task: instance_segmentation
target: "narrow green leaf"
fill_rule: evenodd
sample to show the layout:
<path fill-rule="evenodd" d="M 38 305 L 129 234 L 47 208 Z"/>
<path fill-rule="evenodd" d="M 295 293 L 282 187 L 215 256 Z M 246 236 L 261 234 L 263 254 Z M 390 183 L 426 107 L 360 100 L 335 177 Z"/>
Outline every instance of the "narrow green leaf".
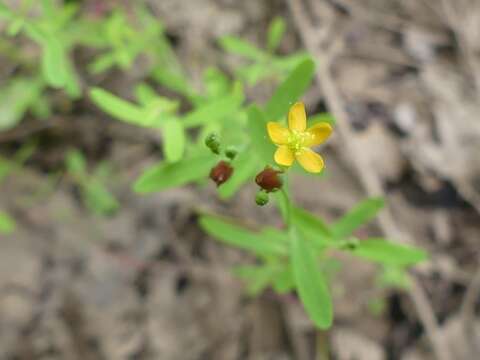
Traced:
<path fill-rule="evenodd" d="M 160 84 L 182 95 L 189 97 L 193 95 L 193 91 L 184 76 L 180 74 L 161 66 L 157 66 L 152 74 L 153 78 Z"/>
<path fill-rule="evenodd" d="M 251 105 L 247 110 L 248 116 L 248 128 L 250 135 L 252 143 L 253 148 L 257 153 L 262 162 L 266 164 L 273 164 L 274 160 L 273 157 L 275 150 L 275 146 L 271 141 L 268 136 L 266 125 L 267 123 L 264 115 L 262 111 L 255 105 Z"/>
<path fill-rule="evenodd" d="M 222 199 L 227 199 L 234 195 L 245 182 L 249 181 L 249 180 L 253 182 L 256 170 L 258 170 L 261 166 L 258 162 L 256 157 L 251 155 L 253 155 L 251 149 L 247 149 L 239 154 L 236 159 L 232 162 L 232 166 L 234 170 L 233 174 L 229 180 L 221 186 L 219 188 L 219 194 Z"/>
<path fill-rule="evenodd" d="M 263 61 L 267 56 L 264 52 L 249 42 L 234 36 L 223 36 L 219 41 L 222 48 L 227 52 L 246 57 L 246 58 L 257 61 Z"/>
<path fill-rule="evenodd" d="M 304 235 L 313 241 L 320 247 L 326 246 L 333 241 L 332 236 L 328 227 L 321 219 L 315 216 L 309 212 L 303 209 L 296 207 L 292 207 L 292 220 L 295 225 Z"/>
<path fill-rule="evenodd" d="M 233 116 L 234 113 L 238 111 L 240 106 L 243 101 L 243 96 L 240 97 L 236 94 L 231 94 L 212 101 L 190 112 L 183 117 L 183 123 L 186 128 L 190 128 L 200 126 L 210 122 L 214 122 L 223 120 L 228 116 Z"/>
<path fill-rule="evenodd" d="M 163 162 L 150 168 L 143 174 L 139 178 L 134 185 L 134 191 L 140 193 L 147 193 L 164 190 L 168 188 L 179 186 L 207 177 L 212 167 L 217 159 L 211 154 L 199 155 L 191 158 L 187 158 L 175 163 L 169 163 Z"/>
<path fill-rule="evenodd" d="M 16 224 L 14 219 L 10 217 L 6 212 L 0 211 L 0 233 L 3 234 L 10 234 L 14 232 L 16 228 Z"/>
<path fill-rule="evenodd" d="M 265 107 L 265 113 L 269 121 L 270 120 L 277 120 L 286 115 L 287 112 L 291 105 L 301 97 L 308 88 L 313 78 L 315 70 L 315 64 L 311 59 L 307 59 L 299 64 L 291 73 L 287 78 L 276 90 L 268 102 Z"/>
<path fill-rule="evenodd" d="M 237 276 L 243 279 L 247 284 L 247 293 L 251 296 L 255 296 L 259 294 L 268 287 L 273 278 L 274 274 L 279 270 L 276 267 L 265 265 L 261 266 L 240 266 L 233 269 L 233 273 Z"/>
<path fill-rule="evenodd" d="M 68 171 L 73 175 L 79 175 L 83 176 L 85 174 L 87 167 L 86 159 L 85 158 L 81 152 L 77 150 L 71 150 L 67 152 L 66 159 L 66 163 Z"/>
<path fill-rule="evenodd" d="M 168 162 L 177 162 L 182 158 L 185 146 L 185 134 L 183 126 L 178 119 L 169 119 L 164 122 L 163 127 L 163 137 L 162 137 L 165 156 Z"/>
<path fill-rule="evenodd" d="M 308 119 L 309 121 L 309 126 L 312 126 L 318 123 L 325 122 L 331 125 L 331 126 L 335 126 L 336 121 L 334 117 L 329 113 L 321 113 L 314 115 Z"/>
<path fill-rule="evenodd" d="M 282 17 L 276 16 L 272 21 L 269 27 L 267 37 L 267 48 L 269 52 L 274 52 L 280 43 L 284 34 L 286 29 L 286 25 L 285 21 Z"/>
<path fill-rule="evenodd" d="M 144 106 L 146 106 L 156 99 L 157 99 L 158 95 L 154 89 L 152 87 L 145 83 L 140 83 L 135 87 L 134 91 L 137 101 Z"/>
<path fill-rule="evenodd" d="M 108 215 L 114 213 L 120 206 L 118 202 L 114 196 L 106 187 L 106 186 L 97 179 L 90 179 L 83 188 L 83 193 L 85 202 L 87 207 L 93 212 L 99 215 Z"/>
<path fill-rule="evenodd" d="M 406 245 L 391 242 L 384 239 L 371 238 L 366 240 L 361 240 L 355 248 L 351 250 L 353 254 L 368 260 L 385 264 L 404 266 L 412 265 L 418 263 L 427 259 L 427 253 L 421 249 Z"/>
<path fill-rule="evenodd" d="M 93 102 L 109 115 L 119 120 L 136 125 L 143 126 L 149 126 L 152 124 L 147 124 L 145 113 L 142 108 L 120 98 L 101 88 L 92 88 L 90 91 L 90 96 Z"/>
<path fill-rule="evenodd" d="M 295 281 L 293 272 L 291 264 L 286 264 L 283 269 L 275 274 L 272 280 L 273 282 L 273 288 L 277 293 L 284 294 L 293 291 L 295 288 Z"/>
<path fill-rule="evenodd" d="M 8 8 L 5 4 L 1 3 L 0 4 L 0 16 L 9 19 L 14 18 L 15 16 L 14 12 Z"/>
<path fill-rule="evenodd" d="M 348 212 L 340 219 L 332 225 L 331 230 L 335 237 L 340 238 L 345 237 L 349 235 L 355 230 L 362 225 L 372 220 L 377 214 L 384 206 L 384 200 L 381 198 L 371 198 L 361 202 Z"/>
<path fill-rule="evenodd" d="M 46 37 L 43 43 L 42 68 L 45 78 L 49 85 L 59 88 L 64 86 L 67 79 L 66 58 L 66 54 L 62 44 L 56 36 L 52 35 Z"/>
<path fill-rule="evenodd" d="M 215 238 L 231 245 L 250 251 L 255 254 L 264 256 L 273 255 L 286 255 L 287 251 L 286 245 L 276 241 L 272 241 L 258 233 L 256 233 L 234 224 L 229 221 L 216 216 L 206 215 L 202 215 L 199 221 L 201 228 Z"/>
<path fill-rule="evenodd" d="M 322 329 L 326 329 L 331 326 L 333 319 L 333 306 L 327 283 L 319 267 L 315 256 L 313 250 L 305 240 L 297 235 L 292 236 L 292 261 L 293 271 L 298 293 L 307 313 L 316 326 Z"/>

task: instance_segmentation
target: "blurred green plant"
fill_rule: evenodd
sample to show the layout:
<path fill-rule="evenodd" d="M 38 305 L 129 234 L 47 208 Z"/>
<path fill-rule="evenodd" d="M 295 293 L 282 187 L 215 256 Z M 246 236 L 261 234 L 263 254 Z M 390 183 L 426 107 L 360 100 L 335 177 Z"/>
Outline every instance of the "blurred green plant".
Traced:
<path fill-rule="evenodd" d="M 283 56 L 276 54 L 286 30 L 286 23 L 284 19 L 280 17 L 276 17 L 272 21 L 269 26 L 267 33 L 266 43 L 264 49 L 259 48 L 250 42 L 236 36 L 229 35 L 222 37 L 219 41 L 220 46 L 228 53 L 239 56 L 247 60 L 248 64 L 240 66 L 236 69 L 236 74 L 239 79 L 246 82 L 249 86 L 253 86 L 264 80 L 271 79 L 278 81 L 282 80 L 300 63 L 310 56 L 304 52 L 298 52 L 287 56 Z"/>
<path fill-rule="evenodd" d="M 308 54 L 300 52 L 285 56 L 278 55 L 278 49 L 286 29 L 285 21 L 279 17 L 273 20 L 267 32 L 265 50 L 237 37 L 228 35 L 218 41 L 226 52 L 243 57 L 248 63 L 235 69 L 233 79 L 214 67 L 204 71 L 202 87 L 193 86 L 175 55 L 162 24 L 140 4 L 133 5 L 134 12 L 127 15 L 120 7 L 96 19 L 83 16 L 76 4 L 61 2 L 58 7 L 52 0 L 36 2 L 25 0 L 14 10 L 0 3 L 0 16 L 8 21 L 6 32 L 10 37 L 24 36 L 41 48 L 41 59 L 38 65 L 34 56 L 26 56 L 7 40 L 0 40 L 0 51 L 7 53 L 14 64 L 17 60 L 23 69 L 0 90 L 0 130 L 14 126 L 30 111 L 36 116 L 45 118 L 51 114 L 51 103 L 47 88 L 62 89 L 71 100 L 82 96 L 82 86 L 70 55 L 77 46 L 85 46 L 95 50 L 96 55 L 89 61 L 88 70 L 96 74 L 116 68 L 128 72 L 140 57 L 147 59 L 146 79 L 133 88 L 134 100 L 126 100 L 99 86 L 89 88 L 89 96 L 96 105 L 115 119 L 151 130 L 161 138 L 163 160 L 145 171 L 136 181 L 132 188 L 139 193 L 149 193 L 192 183 L 203 183 L 209 176 L 217 185 L 219 197 L 226 200 L 231 197 L 244 185 L 254 180 L 262 187 L 254 199 L 258 205 L 265 206 L 273 196 L 283 218 L 284 228 L 264 227 L 255 230 L 239 225 L 235 220 L 212 214 L 201 213 L 199 223 L 205 231 L 224 243 L 249 251 L 258 258 L 255 265 L 240 266 L 233 271 L 246 281 L 248 291 L 255 296 L 268 287 L 281 294 L 295 291 L 313 322 L 318 328 L 329 328 L 333 320 L 333 307 L 330 291 L 338 264 L 333 254 L 340 251 L 379 264 L 383 269 L 378 286 L 409 287 L 407 268 L 427 258 L 425 251 L 378 238 L 359 239 L 354 235 L 357 229 L 373 219 L 384 205 L 383 199 L 368 199 L 360 203 L 331 225 L 293 202 L 288 180 L 289 170 L 319 178 L 324 175 L 322 160 L 312 151 L 302 161 L 298 154 L 311 146 L 309 129 L 331 129 L 336 123 L 328 113 L 313 115 L 307 130 L 293 126 L 283 127 L 285 114 L 308 90 L 315 73 L 315 64 Z M 77 149 L 67 152 L 65 160 L 67 171 L 80 193 L 86 208 L 99 215 L 112 214 L 120 204 L 106 186 L 111 183 L 112 171 L 106 162 L 89 171 L 85 157 Z M 244 85 L 252 86 L 267 79 L 278 85 L 269 100 L 263 106 L 245 101 Z M 15 222 L 5 213 L 0 211 L 0 232 L 8 233 L 14 230 Z M 285 139 L 272 144 L 266 121 L 272 122 Z M 0 178 L 14 168 L 10 161 L 0 162 Z M 162 96 L 158 88 L 169 90 L 179 96 Z M 290 165 L 295 157 L 302 166 Z"/>
<path fill-rule="evenodd" d="M 204 78 L 206 92 L 199 93 L 190 87 L 183 94 L 188 96 L 194 109 L 185 114 L 179 114 L 177 104 L 159 96 L 143 83 L 135 91 L 137 103 L 127 102 L 101 89 L 92 89 L 90 94 L 95 103 L 112 116 L 129 123 L 158 130 L 162 133 L 165 160 L 145 171 L 133 186 L 138 193 L 148 193 L 203 180 L 208 176 L 217 183 L 219 196 L 224 199 L 231 197 L 246 183 L 252 180 L 259 171 L 266 166 L 264 176 L 256 182 L 269 182 L 255 200 L 260 206 L 268 203 L 269 193 L 279 189 L 274 195 L 285 222 L 285 230 L 267 227 L 254 231 L 236 224 L 235 220 L 212 214 L 201 214 L 199 222 L 205 231 L 224 243 L 249 251 L 257 257 L 258 265 L 237 267 L 234 272 L 246 281 L 249 293 L 255 295 L 269 286 L 280 294 L 295 291 L 315 325 L 320 328 L 329 328 L 333 320 L 333 306 L 329 288 L 330 271 L 328 265 L 335 259 L 331 256 L 338 251 L 347 252 L 354 256 L 377 263 L 385 268 L 380 285 L 408 285 L 403 279 L 408 279 L 407 268 L 425 259 L 427 255 L 422 250 L 377 238 L 357 239 L 353 234 L 357 229 L 373 219 L 384 204 L 382 199 L 369 199 L 359 204 L 333 224 L 326 224 L 323 220 L 292 202 L 285 169 L 274 170 L 276 157 L 274 144 L 268 140 L 267 119 L 281 121 L 290 108 L 307 90 L 314 76 L 315 64 L 308 58 L 302 61 L 284 78 L 265 105 L 261 107 L 255 104 L 243 105 L 244 97 L 238 82 L 231 82 L 219 70 L 208 70 Z M 319 129 L 332 126 L 336 122 L 327 114 L 320 114 L 310 119 L 310 125 Z M 165 129 L 170 121 L 182 130 L 176 131 Z M 306 172 L 299 167 L 292 167 L 296 171 Z M 233 156 L 230 150 L 232 145 L 236 150 Z M 275 175 L 283 177 L 282 181 L 275 179 Z M 199 129 L 193 135 L 189 129 Z M 211 152 L 205 152 L 205 143 Z M 171 145 L 176 151 L 169 150 Z"/>
<path fill-rule="evenodd" d="M 73 181 L 78 187 L 85 206 L 91 211 L 98 215 L 110 215 L 119 209 L 119 204 L 114 195 L 108 189 L 106 184 L 111 183 L 112 175 L 112 171 L 107 162 L 100 162 L 92 172 L 88 172 L 86 160 L 82 153 L 77 150 L 70 150 L 66 155 L 66 166 L 68 174 Z"/>

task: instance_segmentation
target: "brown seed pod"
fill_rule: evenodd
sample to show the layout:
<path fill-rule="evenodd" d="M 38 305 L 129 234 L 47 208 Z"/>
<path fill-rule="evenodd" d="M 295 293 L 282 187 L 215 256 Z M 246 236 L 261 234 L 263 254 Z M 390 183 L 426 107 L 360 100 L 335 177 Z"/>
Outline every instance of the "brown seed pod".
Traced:
<path fill-rule="evenodd" d="M 228 162 L 221 160 L 216 166 L 211 169 L 210 174 L 210 179 L 211 179 L 216 183 L 217 187 L 226 182 L 231 176 L 234 170 Z"/>
<path fill-rule="evenodd" d="M 268 166 L 263 170 L 256 176 L 255 181 L 261 188 L 267 192 L 272 192 L 277 190 L 281 188 L 283 184 L 282 178 L 278 175 L 283 171 L 276 170 Z"/>

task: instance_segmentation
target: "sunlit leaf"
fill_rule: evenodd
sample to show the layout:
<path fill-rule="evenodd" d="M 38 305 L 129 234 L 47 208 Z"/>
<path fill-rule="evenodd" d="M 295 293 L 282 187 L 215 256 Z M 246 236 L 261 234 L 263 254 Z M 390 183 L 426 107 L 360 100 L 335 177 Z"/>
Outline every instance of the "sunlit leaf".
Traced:
<path fill-rule="evenodd" d="M 266 55 L 265 53 L 254 45 L 249 42 L 234 36 L 225 36 L 220 39 L 220 44 L 224 50 L 230 53 L 243 56 L 249 59 L 260 61 L 265 59 Z"/>
<path fill-rule="evenodd" d="M 168 188 L 180 186 L 207 177 L 212 167 L 217 159 L 211 154 L 200 155 L 190 158 L 185 158 L 178 162 L 172 163 L 163 162 L 157 165 L 152 167 L 146 171 L 141 176 L 136 182 L 134 186 L 134 190 L 139 193 L 147 193 L 164 190 Z"/>
<path fill-rule="evenodd" d="M 275 147 L 268 137 L 267 130 L 266 126 L 267 122 L 263 113 L 256 105 L 252 105 L 247 109 L 248 117 L 248 128 L 250 135 L 253 147 L 257 153 L 262 162 L 266 164 L 273 164 L 273 155 L 275 151 Z"/>
<path fill-rule="evenodd" d="M 296 67 L 285 80 L 282 84 L 281 83 L 265 106 L 265 111 L 268 121 L 275 120 L 285 117 L 291 105 L 299 99 L 303 95 L 310 85 L 314 75 L 315 69 L 315 63 L 310 59 L 305 60 Z"/>
<path fill-rule="evenodd" d="M 10 234 L 14 232 L 16 228 L 16 224 L 14 219 L 10 217 L 11 216 L 6 213 L 0 210 L 0 234 Z"/>
<path fill-rule="evenodd" d="M 281 41 L 284 34 L 286 28 L 286 24 L 284 19 L 280 17 L 275 17 L 272 21 L 269 27 L 267 37 L 267 48 L 271 53 L 277 48 Z"/>
<path fill-rule="evenodd" d="M 168 162 L 173 162 L 179 161 L 182 157 L 184 151 L 185 145 L 185 134 L 183 126 L 181 122 L 177 119 L 169 119 L 164 122 L 162 129 L 163 131 L 163 144 L 165 155 Z"/>
<path fill-rule="evenodd" d="M 371 261 L 387 264 L 402 266 L 412 265 L 418 263 L 427 259 L 427 253 L 423 250 L 407 245 L 391 242 L 384 239 L 370 238 L 372 239 L 361 240 L 355 248 L 351 250 L 354 255 L 358 256 Z"/>
<path fill-rule="evenodd" d="M 372 220 L 384 206 L 384 202 L 383 198 L 371 198 L 361 202 L 348 212 L 345 215 L 332 225 L 331 230 L 335 237 L 340 238 L 350 235 L 351 233 L 362 225 Z"/>
<path fill-rule="evenodd" d="M 252 252 L 258 255 L 285 255 L 287 250 L 285 244 L 275 241 L 271 241 L 270 238 L 236 225 L 229 221 L 216 216 L 204 215 L 199 220 L 200 226 L 209 234 L 215 238 L 233 246 L 241 248 Z"/>
<path fill-rule="evenodd" d="M 225 119 L 228 115 L 232 115 L 236 112 L 243 101 L 243 96 L 240 97 L 236 95 L 228 95 L 212 101 L 207 104 L 196 109 L 186 114 L 183 118 L 183 123 L 186 128 L 196 127 L 207 123 L 219 121 Z"/>
<path fill-rule="evenodd" d="M 322 247 L 326 246 L 333 241 L 332 236 L 328 227 L 322 220 L 311 213 L 305 210 L 298 207 L 291 207 L 292 215 L 292 220 L 295 225 L 301 232 L 305 236 L 312 240 L 317 246 Z"/>
<path fill-rule="evenodd" d="M 99 88 L 94 88 L 90 90 L 90 96 L 94 103 L 111 116 L 119 120 L 125 121 L 125 122 L 141 126 L 149 126 L 152 124 L 147 124 L 145 120 L 146 115 L 142 108 L 118 97 L 103 89 Z"/>
<path fill-rule="evenodd" d="M 46 37 L 42 45 L 43 49 L 42 62 L 42 68 L 45 79 L 52 87 L 62 87 L 66 84 L 68 73 L 66 68 L 67 66 L 66 51 L 58 38 L 51 34 L 50 36 Z"/>
<path fill-rule="evenodd" d="M 317 327 L 325 330 L 331 326 L 333 319 L 333 307 L 331 298 L 327 283 L 322 273 L 319 268 L 315 254 L 312 248 L 305 239 L 298 235 L 292 237 L 292 246 L 291 251 L 293 271 L 298 293 L 307 313 Z"/>

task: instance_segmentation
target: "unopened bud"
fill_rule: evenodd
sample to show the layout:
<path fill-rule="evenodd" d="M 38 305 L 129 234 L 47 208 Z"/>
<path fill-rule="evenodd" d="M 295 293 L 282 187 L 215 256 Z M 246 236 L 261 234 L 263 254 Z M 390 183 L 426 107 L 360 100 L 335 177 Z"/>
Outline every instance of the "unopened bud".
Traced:
<path fill-rule="evenodd" d="M 236 148 L 232 146 L 230 146 L 225 150 L 225 154 L 230 160 L 234 160 L 238 152 Z"/>
<path fill-rule="evenodd" d="M 255 199 L 256 204 L 260 206 L 262 206 L 266 205 L 269 201 L 269 196 L 267 192 L 263 190 L 261 190 L 257 192 Z"/>
<path fill-rule="evenodd" d="M 217 187 L 226 182 L 231 176 L 233 172 L 233 169 L 228 162 L 221 160 L 216 166 L 211 169 L 210 174 L 210 179 L 211 179 L 216 183 Z"/>
<path fill-rule="evenodd" d="M 279 174 L 283 172 L 274 169 L 268 166 L 256 176 L 255 181 L 261 188 L 267 192 L 273 192 L 282 188 L 283 182 L 279 175 Z"/>
<path fill-rule="evenodd" d="M 213 153 L 218 154 L 220 153 L 220 143 L 219 136 L 215 133 L 210 133 L 205 139 L 205 144 Z"/>

